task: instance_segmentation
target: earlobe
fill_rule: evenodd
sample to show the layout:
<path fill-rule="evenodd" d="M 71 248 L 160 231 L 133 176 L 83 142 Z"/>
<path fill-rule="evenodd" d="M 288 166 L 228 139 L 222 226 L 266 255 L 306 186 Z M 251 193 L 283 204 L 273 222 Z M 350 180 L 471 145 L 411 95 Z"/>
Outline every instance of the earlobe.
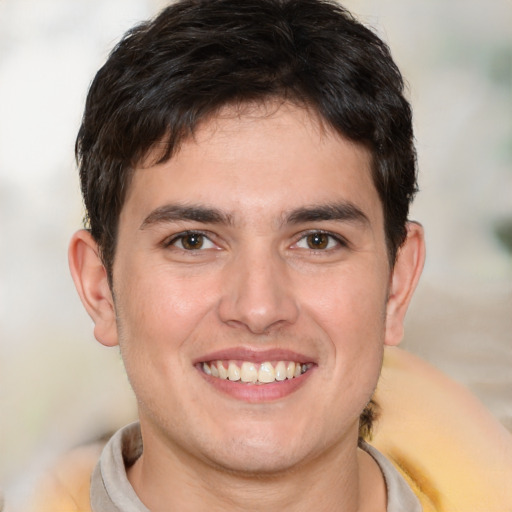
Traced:
<path fill-rule="evenodd" d="M 72 277 L 81 300 L 88 313 L 95 323 L 94 334 L 99 342 L 107 346 L 113 346 L 118 345 L 116 319 L 113 297 L 110 289 L 105 268 L 99 255 L 98 247 L 90 233 L 86 230 L 80 230 L 74 234 L 71 240 L 68 253 L 69 264 Z"/>
<path fill-rule="evenodd" d="M 425 247 L 423 227 L 419 223 L 413 222 L 408 222 L 407 227 L 407 236 L 406 240 L 398 252 L 394 268 L 392 273 L 388 298 L 386 313 L 386 327 L 385 344 L 392 346 L 397 345 L 401 342 L 403 335 L 403 327 L 405 315 L 412 296 L 420 277 L 423 268 L 425 257 Z"/>

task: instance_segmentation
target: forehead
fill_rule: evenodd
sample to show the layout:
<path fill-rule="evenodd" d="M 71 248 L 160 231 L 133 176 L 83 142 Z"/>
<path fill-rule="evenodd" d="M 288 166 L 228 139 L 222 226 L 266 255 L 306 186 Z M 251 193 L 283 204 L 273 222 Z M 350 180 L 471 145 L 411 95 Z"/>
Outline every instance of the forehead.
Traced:
<path fill-rule="evenodd" d="M 166 162 L 153 164 L 158 158 L 158 148 L 135 172 L 123 210 L 139 209 L 141 214 L 170 202 L 212 205 L 238 217 L 259 211 L 277 214 L 301 206 L 349 201 L 371 209 L 380 203 L 371 175 L 371 155 L 367 149 L 342 137 L 324 123 L 310 110 L 286 103 L 246 105 L 241 108 L 227 107 L 199 125 L 192 136 L 184 141 L 177 152 Z"/>

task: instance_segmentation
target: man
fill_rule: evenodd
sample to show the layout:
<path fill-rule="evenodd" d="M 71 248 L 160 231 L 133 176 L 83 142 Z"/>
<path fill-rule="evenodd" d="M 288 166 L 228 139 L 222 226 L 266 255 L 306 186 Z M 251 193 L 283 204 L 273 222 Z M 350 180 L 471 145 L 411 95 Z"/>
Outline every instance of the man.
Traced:
<path fill-rule="evenodd" d="M 80 296 L 95 325 L 95 338 L 106 346 L 119 346 L 138 403 L 140 423 L 124 428 L 109 441 L 92 476 L 90 494 L 93 511 L 166 511 L 229 510 L 421 511 L 419 496 L 388 460 L 362 439 L 370 432 L 374 408 L 372 400 L 382 366 L 384 347 L 400 343 L 404 316 L 424 262 L 423 228 L 408 220 L 409 205 L 416 191 L 416 170 L 410 107 L 403 96 L 403 81 L 384 43 L 335 2 L 314 0 L 181 0 L 125 35 L 91 85 L 76 146 L 89 229 L 77 232 L 70 245 L 70 268 Z"/>

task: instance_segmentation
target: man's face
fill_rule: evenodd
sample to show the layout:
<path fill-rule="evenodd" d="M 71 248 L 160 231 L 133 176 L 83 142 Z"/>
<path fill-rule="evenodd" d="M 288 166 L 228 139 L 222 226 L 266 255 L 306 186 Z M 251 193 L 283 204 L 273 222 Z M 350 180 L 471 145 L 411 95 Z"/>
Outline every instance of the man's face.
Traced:
<path fill-rule="evenodd" d="M 384 233 L 382 207 L 371 179 L 369 154 L 365 150 L 322 127 L 306 111 L 285 104 L 274 110 L 259 107 L 241 114 L 228 110 L 199 128 L 194 138 L 187 141 L 169 162 L 137 168 L 121 213 L 113 277 L 118 339 L 130 381 L 137 396 L 147 458 L 167 447 L 174 456 L 235 470 L 273 472 L 321 457 L 335 457 L 357 438 L 359 414 L 371 396 L 379 376 L 384 343 L 387 294 L 390 276 Z"/>

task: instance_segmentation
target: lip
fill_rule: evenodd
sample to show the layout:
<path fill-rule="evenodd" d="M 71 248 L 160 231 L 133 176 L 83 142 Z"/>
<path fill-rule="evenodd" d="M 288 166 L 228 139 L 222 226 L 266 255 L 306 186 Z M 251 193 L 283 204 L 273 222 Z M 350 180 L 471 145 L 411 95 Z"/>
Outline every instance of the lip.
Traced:
<path fill-rule="evenodd" d="M 290 361 L 302 363 L 316 363 L 315 359 L 311 357 L 294 351 L 283 349 L 275 349 L 257 350 L 242 347 L 232 348 L 220 350 L 206 354 L 192 361 L 194 365 L 205 362 L 225 360 L 247 361 L 261 364 L 267 361 Z"/>
<path fill-rule="evenodd" d="M 215 390 L 234 399 L 250 403 L 260 403 L 273 402 L 284 399 L 298 390 L 307 383 L 317 367 L 314 358 L 294 351 L 284 349 L 256 350 L 244 347 L 237 347 L 217 351 L 206 354 L 196 359 L 193 363 L 201 377 Z M 203 362 L 217 361 L 220 360 L 247 361 L 260 364 L 269 361 L 291 361 L 303 364 L 311 363 L 312 367 L 306 372 L 298 377 L 260 385 L 227 380 L 210 376 L 202 371 L 201 366 Z"/>
<path fill-rule="evenodd" d="M 202 377 L 209 384 L 216 390 L 235 399 L 250 403 L 261 403 L 278 401 L 285 398 L 295 392 L 307 382 L 316 369 L 316 364 L 306 372 L 298 377 L 293 378 L 260 385 L 227 380 L 210 376 L 204 373 L 200 368 L 199 363 L 195 365 L 198 372 Z"/>

